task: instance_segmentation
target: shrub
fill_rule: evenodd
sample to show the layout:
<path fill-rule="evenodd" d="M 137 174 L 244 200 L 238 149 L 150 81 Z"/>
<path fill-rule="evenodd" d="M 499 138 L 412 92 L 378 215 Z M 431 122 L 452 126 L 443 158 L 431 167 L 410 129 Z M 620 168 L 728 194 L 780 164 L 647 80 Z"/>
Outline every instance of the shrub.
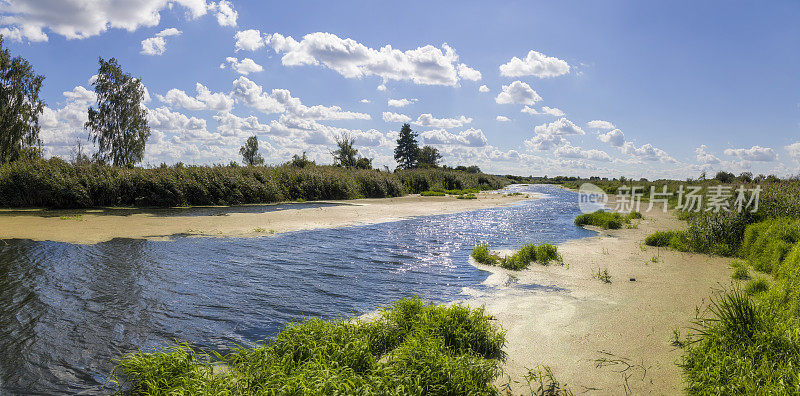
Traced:
<path fill-rule="evenodd" d="M 487 244 L 479 244 L 475 246 L 471 255 L 478 263 L 489 265 L 493 265 L 497 264 L 498 260 L 496 256 L 492 255 Z"/>
<path fill-rule="evenodd" d="M 649 246 L 660 247 L 664 247 L 671 246 L 675 245 L 676 239 L 679 240 L 685 234 L 681 231 L 674 230 L 676 231 L 657 231 L 650 235 L 645 238 L 645 244 Z"/>
<path fill-rule="evenodd" d="M 461 195 L 457 196 L 457 199 L 477 199 L 477 196 L 473 194 L 463 194 L 465 195 Z"/>
<path fill-rule="evenodd" d="M 549 244 L 541 244 L 536 247 L 536 260 L 543 264 L 547 264 L 551 261 L 561 261 L 561 256 L 558 254 L 556 246 Z"/>
<path fill-rule="evenodd" d="M 424 191 L 419 194 L 422 196 L 445 196 L 446 194 L 446 193 L 438 191 Z"/>
<path fill-rule="evenodd" d="M 602 210 L 595 211 L 597 212 L 582 214 L 577 216 L 574 222 L 578 226 L 589 225 L 599 227 L 603 229 L 617 229 L 621 228 L 623 224 L 627 224 L 631 222 L 631 219 L 641 219 L 642 217 L 641 213 L 637 212 L 632 212 L 626 215 L 623 215 L 619 213 L 614 213 Z"/>

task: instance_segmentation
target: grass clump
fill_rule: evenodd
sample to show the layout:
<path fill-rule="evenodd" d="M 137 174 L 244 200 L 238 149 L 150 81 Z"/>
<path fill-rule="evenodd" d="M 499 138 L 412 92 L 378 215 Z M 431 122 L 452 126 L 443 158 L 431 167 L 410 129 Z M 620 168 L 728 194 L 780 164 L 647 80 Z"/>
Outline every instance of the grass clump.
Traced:
<path fill-rule="evenodd" d="M 764 292 L 768 290 L 770 286 L 769 282 L 765 278 L 757 277 L 759 278 L 752 279 L 748 281 L 745 287 L 745 292 L 749 295 L 756 295 Z"/>
<path fill-rule="evenodd" d="M 474 194 L 463 194 L 465 195 L 461 195 L 457 196 L 457 199 L 477 199 L 477 196 Z"/>
<path fill-rule="evenodd" d="M 312 319 L 293 324 L 278 334 L 272 342 L 252 348 L 239 348 L 227 355 L 199 352 L 184 344 L 158 351 L 133 353 L 124 357 L 113 374 L 118 384 L 127 380 L 134 394 L 292 394 L 298 395 L 337 394 L 462 394 L 488 395 L 497 394 L 491 383 L 500 373 L 498 358 L 505 343 L 504 333 L 489 321 L 483 310 L 460 306 L 437 306 L 413 298 L 401 300 L 381 312 L 377 319 L 369 321 L 329 320 Z M 227 370 L 213 370 L 216 361 L 227 365 Z"/>
<path fill-rule="evenodd" d="M 479 244 L 473 249 L 472 256 L 476 262 L 487 265 L 499 266 L 506 269 L 513 270 L 521 270 L 527 268 L 532 262 L 538 262 L 543 265 L 547 265 L 552 261 L 562 261 L 562 257 L 558 254 L 556 246 L 549 244 L 542 244 L 538 245 L 532 244 L 524 244 L 517 249 L 513 254 L 502 257 L 491 252 L 487 244 Z"/>
<path fill-rule="evenodd" d="M 645 244 L 649 246 L 660 247 L 667 247 L 672 245 L 674 239 L 679 238 L 683 235 L 683 231 L 671 230 L 669 231 L 657 231 L 650 235 L 645 238 Z"/>
<path fill-rule="evenodd" d="M 598 270 L 596 274 L 594 274 L 594 277 L 604 283 L 611 283 L 611 277 L 610 273 L 607 268 L 603 269 L 598 268 Z"/>
<path fill-rule="evenodd" d="M 422 196 L 445 196 L 446 194 L 446 193 L 439 191 L 432 191 L 428 190 L 430 191 L 423 191 L 419 194 Z"/>
<path fill-rule="evenodd" d="M 641 212 L 631 212 L 625 215 L 619 213 L 600 210 L 597 211 L 592 213 L 587 213 L 577 216 L 574 222 L 577 226 L 589 225 L 599 227 L 603 229 L 619 229 L 625 224 L 630 224 L 632 219 L 641 219 L 642 217 Z"/>
<path fill-rule="evenodd" d="M 746 266 L 737 266 L 739 267 L 734 267 L 734 271 L 731 275 L 731 278 L 737 280 L 746 280 L 750 279 L 750 275 L 748 270 Z"/>

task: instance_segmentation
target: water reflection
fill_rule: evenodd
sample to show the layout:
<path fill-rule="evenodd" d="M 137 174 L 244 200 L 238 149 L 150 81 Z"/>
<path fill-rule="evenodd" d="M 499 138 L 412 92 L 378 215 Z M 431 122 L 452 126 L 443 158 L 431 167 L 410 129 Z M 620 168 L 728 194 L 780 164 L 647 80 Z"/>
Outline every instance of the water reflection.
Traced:
<path fill-rule="evenodd" d="M 460 298 L 463 287 L 477 287 L 487 274 L 469 265 L 467 259 L 473 245 L 483 240 L 499 248 L 511 248 L 525 242 L 559 242 L 591 234 L 571 223 L 578 210 L 574 194 L 551 186 L 516 187 L 516 189 L 548 194 L 546 199 L 528 201 L 514 206 L 380 224 L 327 230 L 304 231 L 257 238 L 179 238 L 173 241 L 151 241 L 118 239 L 95 245 L 82 245 L 14 240 L 0 246 L 0 392 L 101 393 L 116 359 L 131 351 L 167 345 L 177 339 L 220 350 L 235 343 L 246 344 L 269 338 L 291 320 L 311 316 L 332 317 L 366 312 L 399 298 L 417 294 L 437 302 Z"/>

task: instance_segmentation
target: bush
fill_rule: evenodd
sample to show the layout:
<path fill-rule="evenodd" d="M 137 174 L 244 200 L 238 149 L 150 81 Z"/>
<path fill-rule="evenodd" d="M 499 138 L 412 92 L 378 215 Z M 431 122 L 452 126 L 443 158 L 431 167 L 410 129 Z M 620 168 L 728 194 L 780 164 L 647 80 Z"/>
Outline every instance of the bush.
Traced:
<path fill-rule="evenodd" d="M 683 236 L 685 232 L 679 231 L 658 231 L 650 235 L 645 238 L 645 244 L 649 246 L 660 247 L 674 246 L 676 244 L 676 240 L 680 240 Z"/>
<path fill-rule="evenodd" d="M 219 361 L 227 365 L 229 369 L 215 375 L 210 354 L 195 351 L 185 344 L 154 352 L 129 354 L 122 359 L 114 374 L 115 381 L 130 380 L 133 394 L 398 394 L 497 394 L 491 383 L 500 373 L 498 358 L 505 343 L 504 333 L 491 323 L 481 310 L 460 306 L 434 306 L 413 298 L 398 301 L 372 321 L 324 320 L 315 319 L 293 324 L 265 345 L 252 348 L 239 348 L 227 355 L 214 354 Z"/>
<path fill-rule="evenodd" d="M 503 268 L 511 270 L 521 270 L 527 268 L 532 262 L 538 262 L 543 265 L 547 265 L 550 261 L 554 260 L 561 261 L 561 257 L 557 252 L 557 247 L 549 244 L 542 244 L 538 245 L 532 244 L 524 244 L 514 253 L 501 258 L 490 251 L 488 246 L 484 244 L 479 244 L 473 249 L 472 256 L 478 263 L 489 265 L 497 265 Z"/>
<path fill-rule="evenodd" d="M 424 191 L 419 194 L 422 196 L 445 196 L 446 194 L 446 193 L 438 191 Z"/>
<path fill-rule="evenodd" d="M 630 223 L 632 219 L 641 219 L 642 217 L 641 212 L 631 212 L 627 215 L 623 215 L 619 213 L 614 213 L 602 210 L 598 210 L 598 211 L 577 216 L 574 222 L 577 226 L 589 225 L 599 227 L 603 229 L 618 229 L 622 227 L 622 225 Z"/>
<path fill-rule="evenodd" d="M 498 260 L 496 256 L 492 255 L 487 245 L 485 244 L 479 244 L 475 246 L 471 255 L 478 263 L 489 265 L 493 265 L 497 264 Z"/>
<path fill-rule="evenodd" d="M 465 195 L 461 195 L 457 196 L 457 199 L 477 199 L 477 196 L 473 194 L 463 194 Z"/>

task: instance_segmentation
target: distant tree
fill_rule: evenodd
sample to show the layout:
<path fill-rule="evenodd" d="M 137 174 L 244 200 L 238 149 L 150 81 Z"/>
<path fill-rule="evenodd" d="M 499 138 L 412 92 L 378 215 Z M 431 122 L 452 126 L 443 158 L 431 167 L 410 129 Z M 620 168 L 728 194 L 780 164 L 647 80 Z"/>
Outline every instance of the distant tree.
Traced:
<path fill-rule="evenodd" d="M 40 128 L 38 118 L 43 112 L 44 104 L 39 98 L 39 92 L 45 76 L 35 74 L 33 68 L 26 59 L 18 56 L 12 58 L 8 49 L 3 49 L 3 36 L 0 34 L 0 163 L 10 162 L 22 157 L 39 156 L 41 143 L 38 136 Z"/>
<path fill-rule="evenodd" d="M 92 141 L 98 144 L 98 151 L 94 157 L 102 162 L 111 162 L 116 166 L 126 166 L 135 164 L 142 161 L 146 143 L 151 133 L 147 120 L 147 110 L 142 104 L 145 93 L 144 87 L 140 80 L 123 72 L 115 57 L 106 61 L 101 57 L 99 61 L 99 68 L 96 80 L 92 84 L 96 92 L 98 109 L 90 107 L 88 111 L 88 120 L 83 127 L 89 130 Z"/>
<path fill-rule="evenodd" d="M 469 173 L 481 173 L 481 171 L 479 167 L 475 165 L 471 165 L 473 166 L 457 166 L 453 169 Z M 544 178 L 547 179 L 547 177 L 545 174 Z"/>
<path fill-rule="evenodd" d="M 407 123 L 402 125 L 397 142 L 397 146 L 394 151 L 394 157 L 398 164 L 398 168 L 403 169 L 411 169 L 416 167 L 418 163 L 419 149 L 416 138 L 417 134 L 412 131 L 409 124 Z"/>
<path fill-rule="evenodd" d="M 244 145 L 240 148 L 239 152 L 243 159 L 243 164 L 250 166 L 262 165 L 264 163 L 264 159 L 258 152 L 258 140 L 256 135 L 248 137 Z"/>
<path fill-rule="evenodd" d="M 288 165 L 299 168 L 303 168 L 310 165 L 315 165 L 314 161 L 308 159 L 305 150 L 301 156 L 294 154 L 292 158 L 288 163 Z"/>
<path fill-rule="evenodd" d="M 744 183 L 749 183 L 753 181 L 753 174 L 750 172 L 742 172 L 738 177 L 739 180 Z"/>
<path fill-rule="evenodd" d="M 438 167 L 439 161 L 442 157 L 438 149 L 430 146 L 424 146 L 419 150 L 418 157 L 418 166 L 425 168 L 433 168 Z"/>
<path fill-rule="evenodd" d="M 723 171 L 719 171 L 715 176 L 716 180 L 722 183 L 730 183 L 734 181 L 735 177 L 736 176 L 732 173 L 727 172 Z"/>
<path fill-rule="evenodd" d="M 372 169 L 372 159 L 365 157 L 360 157 L 357 161 L 355 167 L 358 169 Z"/>
<path fill-rule="evenodd" d="M 347 133 L 343 133 L 336 137 L 335 140 L 337 145 L 337 149 L 331 152 L 333 156 L 335 166 L 339 166 L 347 168 L 351 168 L 356 167 L 358 150 L 354 148 L 355 138 Z"/>

